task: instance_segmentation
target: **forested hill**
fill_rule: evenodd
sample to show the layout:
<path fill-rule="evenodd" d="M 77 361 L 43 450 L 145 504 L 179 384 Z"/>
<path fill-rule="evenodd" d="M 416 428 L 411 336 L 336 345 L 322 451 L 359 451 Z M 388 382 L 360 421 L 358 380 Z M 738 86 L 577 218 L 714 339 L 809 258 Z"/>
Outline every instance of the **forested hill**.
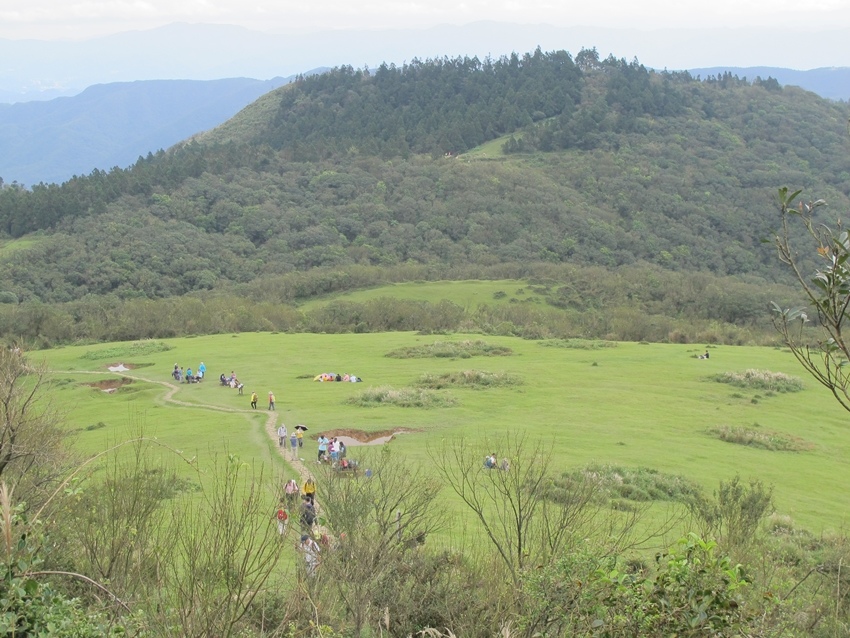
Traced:
<path fill-rule="evenodd" d="M 850 202 L 850 157 L 847 133 L 848 107 L 764 78 L 747 83 L 729 74 L 698 80 L 685 73 L 654 73 L 635 62 L 600 58 L 594 53 L 537 52 L 495 60 L 445 59 L 359 70 L 348 67 L 298 81 L 264 97 L 216 131 L 122 170 L 101 172 L 29 191 L 7 186 L 0 191 L 0 229 L 16 241 L 1 250 L 0 290 L 19 300 L 66 301 L 90 295 L 165 297 L 268 278 L 295 270 L 363 264 L 392 267 L 405 263 L 440 264 L 445 275 L 455 266 L 556 262 L 609 267 L 648 264 L 666 269 L 776 279 L 776 257 L 761 241 L 775 221 L 772 195 L 785 184 L 828 200 L 833 210 L 846 211 Z"/>

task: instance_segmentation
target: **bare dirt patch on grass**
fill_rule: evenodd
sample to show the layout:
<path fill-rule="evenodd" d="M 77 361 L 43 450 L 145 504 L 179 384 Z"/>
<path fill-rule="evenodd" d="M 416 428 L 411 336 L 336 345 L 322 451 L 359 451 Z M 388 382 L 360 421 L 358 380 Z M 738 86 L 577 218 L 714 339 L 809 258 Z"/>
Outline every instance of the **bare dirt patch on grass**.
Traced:
<path fill-rule="evenodd" d="M 117 379 L 108 379 L 86 384 L 91 387 L 107 393 L 113 393 L 121 387 L 132 383 L 131 379 L 124 377 Z"/>
<path fill-rule="evenodd" d="M 402 434 L 415 432 L 416 431 L 408 428 L 397 428 L 373 432 L 366 432 L 361 430 L 346 428 L 340 428 L 321 431 L 328 438 L 336 438 L 344 443 L 348 446 L 355 445 L 380 445 L 391 440 L 398 434 Z"/>

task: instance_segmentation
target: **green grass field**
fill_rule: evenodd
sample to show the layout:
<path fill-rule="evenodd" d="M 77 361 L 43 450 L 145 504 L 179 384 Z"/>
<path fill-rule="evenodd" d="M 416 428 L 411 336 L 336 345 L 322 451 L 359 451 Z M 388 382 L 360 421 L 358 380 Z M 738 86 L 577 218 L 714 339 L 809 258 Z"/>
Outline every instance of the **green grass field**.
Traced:
<path fill-rule="evenodd" d="M 130 436 L 141 422 L 147 434 L 204 462 L 225 450 L 284 473 L 288 471 L 266 429 L 266 395 L 273 390 L 277 399 L 277 415 L 290 427 L 303 422 L 312 437 L 327 429 L 350 428 L 373 432 L 404 427 L 414 431 L 397 436 L 389 445 L 413 463 L 428 463 L 427 448 L 461 435 L 480 448 L 482 459 L 509 431 L 521 432 L 550 446 L 557 463 L 566 471 L 595 462 L 649 468 L 690 478 L 710 492 L 737 473 L 774 485 L 777 510 L 814 532 L 843 529 L 850 501 L 845 468 L 850 448 L 850 418 L 823 388 L 808 379 L 787 350 L 749 347 L 712 347 L 709 361 L 695 358 L 703 349 L 690 345 L 620 343 L 604 348 L 546 347 L 544 342 L 474 335 L 425 336 L 408 333 L 337 335 L 255 333 L 165 340 L 168 351 L 146 352 L 127 343 L 69 347 L 31 354 L 45 357 L 54 374 L 52 387 L 59 405 L 67 411 L 68 426 L 77 432 L 76 447 L 89 454 Z M 509 374 L 523 383 L 482 389 L 451 388 L 432 391 L 455 400 L 451 406 L 434 408 L 364 407 L 347 402 L 368 388 L 387 386 L 398 389 L 413 386 L 423 374 L 439 375 L 470 370 Z M 399 348 L 478 339 L 512 349 L 513 355 L 463 358 L 390 358 L 384 354 Z M 713 381 L 710 376 L 749 369 L 786 373 L 802 379 L 805 387 L 801 392 L 772 394 Z M 721 427 L 743 427 L 795 437 L 808 449 L 795 452 L 773 451 L 722 441 L 709 431 Z M 180 386 L 173 398 L 183 406 L 164 400 L 174 363 L 195 369 L 201 360 L 208 366 L 204 384 Z M 120 363 L 137 366 L 125 375 L 137 379 L 109 393 L 93 386 L 97 381 L 120 378 L 106 367 Z M 353 373 L 365 379 L 363 383 L 321 383 L 311 380 L 321 372 Z M 244 397 L 218 384 L 219 374 L 233 371 L 246 384 Z M 250 411 L 249 396 L 255 389 L 260 397 L 259 411 Z M 315 442 L 309 440 L 302 455 L 310 462 L 315 454 Z M 357 448 L 350 448 L 349 458 L 357 458 Z"/>
<path fill-rule="evenodd" d="M 422 301 L 437 304 L 445 299 L 467 310 L 473 310 L 481 304 L 496 304 L 518 302 L 545 303 L 544 299 L 526 282 L 514 280 L 472 280 L 468 281 L 412 282 L 401 283 L 313 298 L 303 304 L 301 309 L 310 310 L 326 304 L 330 301 L 342 300 L 361 303 L 384 297 L 391 297 L 405 300 Z"/>

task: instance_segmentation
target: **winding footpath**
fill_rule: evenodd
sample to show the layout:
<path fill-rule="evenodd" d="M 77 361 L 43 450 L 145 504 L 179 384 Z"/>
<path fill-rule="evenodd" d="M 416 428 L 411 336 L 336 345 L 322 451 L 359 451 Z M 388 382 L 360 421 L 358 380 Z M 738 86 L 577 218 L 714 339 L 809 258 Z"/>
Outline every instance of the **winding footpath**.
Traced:
<path fill-rule="evenodd" d="M 173 397 L 180 389 L 180 384 L 175 384 L 171 382 L 151 379 L 131 374 L 132 369 L 126 370 L 115 370 L 107 369 L 107 373 L 120 377 L 142 382 L 157 384 L 167 388 L 161 399 L 163 403 L 184 407 L 238 414 L 256 414 L 258 410 L 251 410 L 193 402 L 181 401 Z M 293 458 L 289 449 L 274 445 L 275 448 L 284 461 L 297 471 L 300 477 L 299 486 L 303 484 L 313 474 L 300 457 Z M 265 423 L 265 430 L 273 442 L 278 443 L 277 428 L 278 412 L 270 410 Z M 67 372 L 67 374 L 104 374 L 103 371 L 76 370 Z"/>

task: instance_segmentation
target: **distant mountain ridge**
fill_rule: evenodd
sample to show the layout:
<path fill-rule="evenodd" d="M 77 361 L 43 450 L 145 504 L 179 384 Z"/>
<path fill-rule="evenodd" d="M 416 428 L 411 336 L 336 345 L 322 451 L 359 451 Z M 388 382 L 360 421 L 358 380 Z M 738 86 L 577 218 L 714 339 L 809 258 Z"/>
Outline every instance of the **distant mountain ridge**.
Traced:
<path fill-rule="evenodd" d="M 66 181 L 75 175 L 88 174 L 96 169 L 126 168 L 141 156 L 164 149 L 197 133 L 219 125 L 264 94 L 289 82 L 293 78 L 278 78 L 262 81 L 245 77 L 208 81 L 182 80 L 143 81 L 94 85 L 76 96 L 58 98 L 50 101 L 0 105 L 0 177 L 7 183 L 17 182 L 29 186 L 42 182 L 55 183 Z"/>
<path fill-rule="evenodd" d="M 802 71 L 784 68 L 758 66 L 760 67 L 716 67 L 688 69 L 693 75 L 703 77 L 714 76 L 728 72 L 739 77 L 752 80 L 759 76 L 763 79 L 771 77 L 777 80 L 781 85 L 797 86 L 813 92 L 827 99 L 850 101 L 850 67 L 827 67 Z"/>

